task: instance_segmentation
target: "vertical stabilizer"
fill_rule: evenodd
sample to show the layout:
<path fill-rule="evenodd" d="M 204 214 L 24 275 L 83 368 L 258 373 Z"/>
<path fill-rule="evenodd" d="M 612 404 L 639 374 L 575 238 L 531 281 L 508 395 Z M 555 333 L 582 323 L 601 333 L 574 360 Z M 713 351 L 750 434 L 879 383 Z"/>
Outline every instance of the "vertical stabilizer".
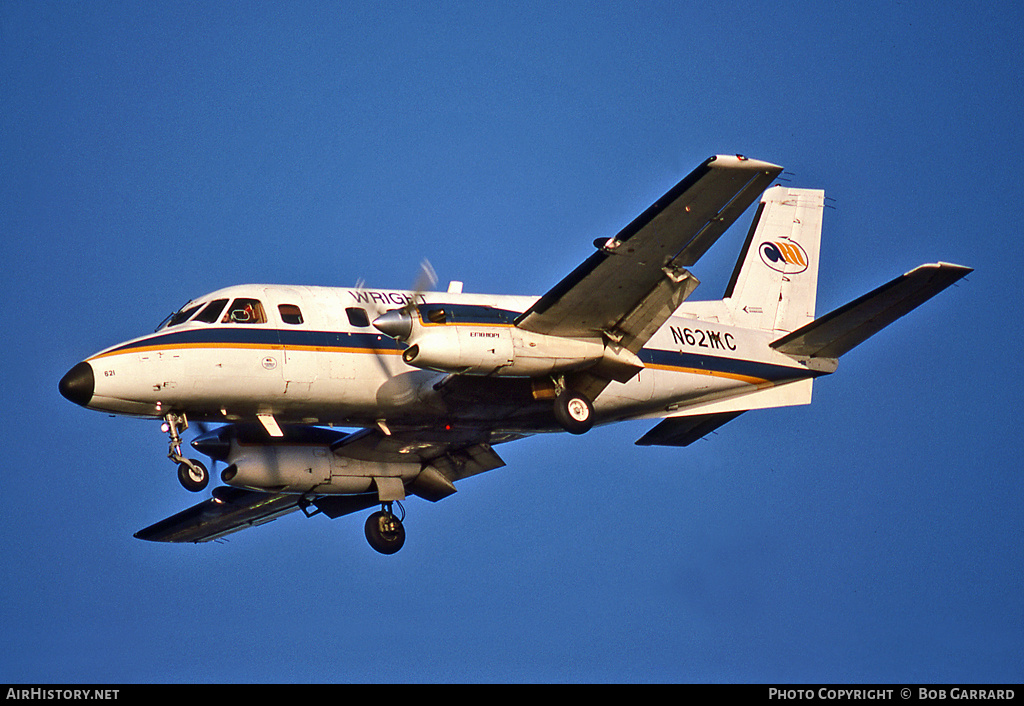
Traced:
<path fill-rule="evenodd" d="M 725 294 L 724 302 L 731 311 L 735 325 L 786 334 L 814 320 L 824 191 L 815 189 L 800 189 L 777 186 L 769 189 L 763 195 L 743 249 Z"/>

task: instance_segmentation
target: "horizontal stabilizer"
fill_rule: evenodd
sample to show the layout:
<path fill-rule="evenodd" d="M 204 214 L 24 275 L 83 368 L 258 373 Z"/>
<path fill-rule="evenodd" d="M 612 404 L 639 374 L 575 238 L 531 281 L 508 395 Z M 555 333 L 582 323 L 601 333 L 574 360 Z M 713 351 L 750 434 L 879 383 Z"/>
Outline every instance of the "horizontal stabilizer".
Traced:
<path fill-rule="evenodd" d="M 783 353 L 795 356 L 837 358 L 850 350 L 971 272 L 972 268 L 945 263 L 922 265 L 863 296 L 773 342 L 771 346 Z"/>
<path fill-rule="evenodd" d="M 739 416 L 741 411 L 669 418 L 664 420 L 635 442 L 636 445 L 647 446 L 651 445 L 680 447 L 687 446 L 706 436 L 721 426 Z"/>

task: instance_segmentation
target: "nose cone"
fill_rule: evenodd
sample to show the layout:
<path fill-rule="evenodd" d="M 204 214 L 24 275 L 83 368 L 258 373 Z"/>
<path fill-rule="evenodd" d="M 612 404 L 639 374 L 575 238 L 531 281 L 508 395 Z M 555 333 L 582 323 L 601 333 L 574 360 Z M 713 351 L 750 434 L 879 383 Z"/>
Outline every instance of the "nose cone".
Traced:
<path fill-rule="evenodd" d="M 85 407 L 91 400 L 94 394 L 95 382 L 94 373 L 91 365 L 87 362 L 81 362 L 68 371 L 59 383 L 59 391 L 66 399 Z"/>
<path fill-rule="evenodd" d="M 377 318 L 372 322 L 373 326 L 385 334 L 393 338 L 400 340 L 404 340 L 408 338 L 411 333 L 412 327 L 412 321 L 410 316 L 405 310 L 395 309 L 386 312 Z"/>

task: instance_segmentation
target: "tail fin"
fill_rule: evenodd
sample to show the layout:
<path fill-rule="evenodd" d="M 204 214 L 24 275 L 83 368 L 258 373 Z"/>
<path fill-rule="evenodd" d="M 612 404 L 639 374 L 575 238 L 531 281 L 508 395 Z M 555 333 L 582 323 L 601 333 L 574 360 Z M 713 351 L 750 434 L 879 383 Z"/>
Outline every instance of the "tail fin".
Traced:
<path fill-rule="evenodd" d="M 725 294 L 724 302 L 731 311 L 735 325 L 775 332 L 780 336 L 796 330 L 814 319 L 824 195 L 824 190 L 800 189 L 777 186 L 767 190 L 763 195 L 743 249 Z"/>

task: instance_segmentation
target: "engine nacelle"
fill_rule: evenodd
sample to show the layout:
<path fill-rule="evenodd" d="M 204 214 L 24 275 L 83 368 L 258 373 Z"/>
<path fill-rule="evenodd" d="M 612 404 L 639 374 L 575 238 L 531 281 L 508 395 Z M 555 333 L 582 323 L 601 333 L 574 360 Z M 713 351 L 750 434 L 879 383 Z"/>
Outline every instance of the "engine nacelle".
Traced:
<path fill-rule="evenodd" d="M 414 336 L 402 359 L 411 366 L 438 371 L 467 374 L 509 376 L 534 376 L 580 369 L 597 363 L 604 356 L 604 342 L 599 339 L 570 339 L 542 335 L 512 327 L 480 327 L 465 325 L 449 325 L 434 327 L 424 327 Z"/>
<path fill-rule="evenodd" d="M 326 447 L 305 448 L 284 446 L 263 446 L 240 454 L 221 474 L 222 481 L 227 485 L 268 491 L 289 493 L 348 494 L 368 492 L 376 489 L 376 478 L 397 478 L 405 484 L 413 480 L 421 472 L 421 464 L 417 461 L 406 463 L 383 463 L 339 456 Z"/>
<path fill-rule="evenodd" d="M 402 357 L 407 364 L 424 369 L 459 374 L 534 377 L 575 371 L 597 365 L 609 378 L 624 382 L 645 366 L 635 354 L 601 337 L 561 337 L 542 334 L 519 328 L 515 323 L 516 313 L 486 306 L 436 303 L 428 303 L 412 308 L 390 310 L 374 320 L 373 325 L 384 333 L 409 344 Z"/>
<path fill-rule="evenodd" d="M 276 445 L 235 448 L 227 460 L 231 463 L 221 474 L 222 482 L 232 486 L 279 492 L 301 493 L 325 484 L 333 484 L 331 451 L 325 447 L 304 447 Z M 361 492 L 369 489 L 369 479 L 361 479 L 346 492 Z"/>
<path fill-rule="evenodd" d="M 410 483 L 421 471 L 421 463 L 413 457 L 408 463 L 376 461 L 345 456 L 343 447 L 337 450 L 331 448 L 347 435 L 334 430 L 289 427 L 286 438 L 269 438 L 261 428 L 241 425 L 228 425 L 194 440 L 193 446 L 213 459 L 228 464 L 221 474 L 221 479 L 225 484 L 237 487 L 284 493 L 348 494 L 374 491 L 376 478 L 399 478 L 404 483 Z"/>

